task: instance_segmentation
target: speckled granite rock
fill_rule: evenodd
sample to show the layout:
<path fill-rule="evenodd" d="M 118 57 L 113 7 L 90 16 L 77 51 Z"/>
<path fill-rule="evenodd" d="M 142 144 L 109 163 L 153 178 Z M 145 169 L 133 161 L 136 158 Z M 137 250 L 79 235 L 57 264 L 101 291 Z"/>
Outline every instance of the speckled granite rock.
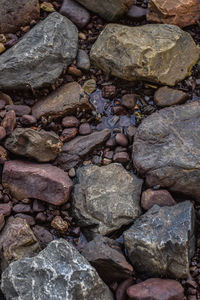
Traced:
<path fill-rule="evenodd" d="M 6 297 L 6 299 L 19 300 L 29 300 L 44 299 L 55 300 L 59 299 L 66 300 L 112 300 L 114 299 L 110 291 L 100 278 L 94 268 L 79 253 L 71 244 L 64 240 L 60 239 L 52 242 L 42 251 L 35 257 L 31 258 L 25 258 L 13 263 L 3 272 L 2 277 L 1 289 Z"/>
<path fill-rule="evenodd" d="M 24 36 L 19 42 L 0 56 L 0 89 L 30 89 L 30 87 L 35 89 L 43 87 L 55 82 L 55 81 L 61 74 L 64 68 L 68 66 L 76 57 L 78 46 L 78 32 L 76 27 L 70 20 L 56 12 L 54 12 L 48 16 L 45 20 L 40 22 L 28 32 Z"/>
<path fill-rule="evenodd" d="M 99 36 L 97 40 L 92 47 L 90 54 L 91 61 L 98 67 L 105 72 L 126 80 L 143 80 L 153 82 L 159 84 L 163 84 L 172 86 L 183 79 L 190 74 L 192 67 L 198 60 L 200 56 L 200 49 L 197 47 L 189 33 L 183 31 L 178 27 L 173 25 L 157 24 L 149 24 L 142 26 L 130 27 L 117 24 L 108 24 Z"/>
<path fill-rule="evenodd" d="M 107 235 L 126 225 L 130 224 L 134 220 L 142 213 L 139 205 L 141 189 L 143 181 L 135 176 L 130 174 L 119 164 L 110 164 L 110 165 L 102 167 L 91 165 L 85 167 L 81 167 L 78 172 L 78 179 L 79 183 L 75 185 L 72 197 L 73 214 L 78 221 L 78 223 L 82 228 L 88 239 L 91 239 L 98 234 Z"/>
<path fill-rule="evenodd" d="M 193 206 L 191 202 L 187 201 L 169 207 L 160 207 L 155 205 L 146 213 L 137 219 L 131 227 L 124 234 L 124 241 L 128 252 L 128 256 L 135 270 L 151 277 L 157 276 L 159 277 L 180 278 L 184 278 L 188 277 L 190 260 L 195 252 L 195 240 L 194 233 L 195 215 Z"/>

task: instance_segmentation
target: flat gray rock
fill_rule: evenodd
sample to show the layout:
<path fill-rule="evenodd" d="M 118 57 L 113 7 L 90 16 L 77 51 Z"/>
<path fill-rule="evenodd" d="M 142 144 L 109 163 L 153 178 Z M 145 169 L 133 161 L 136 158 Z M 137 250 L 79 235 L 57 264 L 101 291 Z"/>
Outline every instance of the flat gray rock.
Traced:
<path fill-rule="evenodd" d="M 34 27 L 15 45 L 0 56 L 0 89 L 30 89 L 31 87 L 35 89 L 43 87 L 55 82 L 55 81 L 61 74 L 64 68 L 71 64 L 76 57 L 78 44 L 78 32 L 76 27 L 70 20 L 56 12 L 54 12 L 47 17 L 44 21 L 41 21 Z"/>
<path fill-rule="evenodd" d="M 53 241 L 42 251 L 35 257 L 31 258 L 25 258 L 13 263 L 6 269 L 2 275 L 2 279 L 1 288 L 7 300 L 11 299 L 14 300 L 71 300 L 112 300 L 114 299 L 110 291 L 100 278 L 95 270 L 88 262 L 71 244 L 61 238 L 60 240 Z"/>
<path fill-rule="evenodd" d="M 158 277 L 162 276 L 172 278 L 186 278 L 189 273 L 189 268 L 190 260 L 195 252 L 195 240 L 194 233 L 195 215 L 193 206 L 191 202 L 187 201 L 169 207 L 160 207 L 155 205 L 146 213 L 136 220 L 132 226 L 124 234 L 124 241 L 128 252 L 128 256 L 135 270 L 148 276 L 153 277 Z"/>
<path fill-rule="evenodd" d="M 199 184 L 200 172 L 200 101 L 174 107 L 166 108 L 154 113 L 145 119 L 138 128 L 137 132 L 134 138 L 133 151 L 133 162 L 141 176 L 146 177 L 146 182 L 148 186 L 161 185 L 159 186 L 169 188 L 169 190 L 183 193 L 186 195 L 192 196 L 199 200 L 200 196 L 200 186 Z"/>
<path fill-rule="evenodd" d="M 129 174 L 120 164 L 110 164 L 107 166 L 100 167 L 93 165 L 83 167 L 78 170 L 78 179 L 79 183 L 75 185 L 72 200 L 73 213 L 88 239 L 91 239 L 98 234 L 107 235 L 119 229 L 124 225 L 128 225 L 136 219 L 141 213 L 140 205 L 139 204 L 142 184 L 143 180 L 138 178 L 134 175 Z"/>

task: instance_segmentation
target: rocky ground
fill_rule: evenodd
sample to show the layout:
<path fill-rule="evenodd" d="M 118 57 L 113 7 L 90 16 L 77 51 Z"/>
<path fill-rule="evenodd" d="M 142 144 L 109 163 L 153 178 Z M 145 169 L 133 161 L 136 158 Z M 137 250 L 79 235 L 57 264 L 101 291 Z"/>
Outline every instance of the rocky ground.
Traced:
<path fill-rule="evenodd" d="M 0 241 L 1 299 L 24 300 L 34 299 L 89 300 L 129 300 L 133 299 L 172 300 L 200 300 L 200 85 L 200 0 L 173 1 L 159 0 L 101 0 L 101 4 L 96 0 L 61 0 L 49 1 L 1 0 L 0 5 L 0 165 L 1 174 L 0 195 Z"/>

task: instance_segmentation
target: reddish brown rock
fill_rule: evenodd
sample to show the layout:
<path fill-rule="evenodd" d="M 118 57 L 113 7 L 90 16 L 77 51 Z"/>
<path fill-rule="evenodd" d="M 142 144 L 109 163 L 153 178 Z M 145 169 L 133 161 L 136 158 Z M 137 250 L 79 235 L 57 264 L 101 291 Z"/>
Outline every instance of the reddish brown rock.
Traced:
<path fill-rule="evenodd" d="M 167 190 L 158 190 L 148 189 L 142 193 L 141 201 L 141 205 L 143 209 L 148 210 L 156 204 L 162 207 L 163 206 L 171 206 L 176 204 L 176 201 L 175 201 Z"/>
<path fill-rule="evenodd" d="M 115 138 L 118 145 L 125 147 L 128 145 L 128 140 L 126 136 L 122 133 L 118 133 Z"/>
<path fill-rule="evenodd" d="M 18 218 L 25 219 L 28 225 L 32 226 L 35 225 L 35 219 L 31 216 L 26 214 L 20 213 L 17 214 L 13 217 Z"/>
<path fill-rule="evenodd" d="M 53 228 L 61 234 L 64 235 L 66 235 L 68 230 L 68 223 L 61 218 L 63 217 L 57 216 L 52 220 L 51 225 L 52 229 Z"/>
<path fill-rule="evenodd" d="M 127 94 L 123 96 L 121 102 L 122 105 L 129 109 L 134 109 L 134 106 L 135 108 L 137 98 L 135 94 Z"/>
<path fill-rule="evenodd" d="M 0 206 L 0 214 L 3 214 L 5 216 L 9 216 L 11 214 L 12 206 L 11 202 L 7 202 L 9 203 L 1 203 Z"/>
<path fill-rule="evenodd" d="M 6 131 L 4 127 L 0 126 L 0 140 L 4 139 L 6 136 Z"/>
<path fill-rule="evenodd" d="M 16 115 L 14 110 L 11 110 L 7 112 L 4 118 L 1 123 L 1 126 L 5 128 L 6 132 L 7 135 L 11 134 L 15 127 L 16 123 Z"/>
<path fill-rule="evenodd" d="M 32 210 L 30 205 L 28 204 L 17 204 L 13 206 L 13 212 L 16 213 L 32 213 Z"/>
<path fill-rule="evenodd" d="M 37 225 L 33 227 L 33 231 L 39 243 L 41 248 L 43 249 L 44 248 L 53 240 L 53 236 L 48 230 L 41 226 Z"/>
<path fill-rule="evenodd" d="M 16 116 L 20 116 L 20 117 L 24 115 L 29 115 L 31 112 L 31 108 L 29 106 L 25 105 L 16 105 L 12 104 L 14 105 L 7 105 L 6 108 L 7 111 L 14 110 L 16 115 Z"/>
<path fill-rule="evenodd" d="M 138 284 L 132 286 L 127 289 L 127 293 L 129 297 L 130 300 L 144 300 L 148 299 L 155 300 L 184 300 L 184 290 L 180 283 L 177 281 L 168 279 L 152 278 Z"/>
<path fill-rule="evenodd" d="M 0 232 L 2 230 L 5 224 L 5 222 L 4 215 L 2 214 L 0 214 Z"/>
<path fill-rule="evenodd" d="M 108 86 L 104 86 L 102 90 L 102 96 L 105 98 L 109 99 L 113 99 L 116 95 L 116 87 L 113 85 L 106 85 Z"/>
<path fill-rule="evenodd" d="M 37 123 L 37 121 L 35 117 L 31 115 L 24 115 L 20 118 L 20 122 L 24 125 L 28 126 L 33 125 Z"/>
<path fill-rule="evenodd" d="M 147 20 L 151 22 L 155 22 L 167 24 L 171 24 L 176 25 L 180 27 L 185 27 L 194 24 L 198 21 L 200 20 L 200 4 L 199 0 L 175 0 L 177 1 L 171 0 L 149 0 L 148 5 L 149 10 L 147 14 Z"/>
<path fill-rule="evenodd" d="M 72 116 L 67 116 L 63 118 L 62 121 L 62 126 L 68 128 L 74 127 L 78 127 L 79 125 L 79 121 L 76 117 Z"/>
<path fill-rule="evenodd" d="M 8 33 L 15 32 L 20 29 L 21 26 L 24 26 L 28 24 L 33 20 L 38 20 L 40 16 L 40 12 L 39 1 L 37 0 L 1 0 L 0 3 L 0 16 L 1 14 L 0 23 L 0 32 L 3 33 Z"/>
<path fill-rule="evenodd" d="M 130 160 L 128 153 L 126 152 L 119 152 L 115 154 L 114 153 L 113 160 L 115 162 L 121 163 L 125 163 L 129 162 L 129 158 Z"/>
<path fill-rule="evenodd" d="M 72 82 L 64 85 L 60 88 L 55 91 L 45 98 L 39 101 L 33 106 L 32 110 L 32 114 L 38 119 L 43 116 L 51 116 L 52 118 L 56 118 L 64 115 L 68 115 L 76 113 L 77 109 L 82 110 L 92 110 L 93 108 L 89 101 L 88 96 L 84 92 L 80 85 L 76 82 Z"/>
<path fill-rule="evenodd" d="M 83 159 L 96 148 L 103 145 L 107 140 L 110 136 L 110 134 L 111 134 L 109 129 L 104 129 L 104 130 L 91 133 L 90 135 L 84 136 L 79 136 L 68 142 L 63 145 L 63 147 L 62 151 L 59 155 L 57 160 L 58 162 L 65 170 L 69 170 L 79 164 L 79 162 Z"/>
<path fill-rule="evenodd" d="M 170 88 L 166 86 L 164 87 L 162 87 L 157 90 L 154 95 L 154 101 L 157 106 L 161 107 L 165 107 L 173 105 L 181 104 L 185 102 L 186 101 L 188 97 L 187 93 L 183 92 L 183 91 Z"/>
<path fill-rule="evenodd" d="M 120 283 L 116 291 L 116 300 L 127 300 L 127 295 L 126 291 L 132 284 L 133 286 L 134 281 L 132 277 L 131 277 Z"/>
<path fill-rule="evenodd" d="M 18 161 L 9 161 L 5 163 L 3 171 L 2 183 L 4 187 L 9 189 L 12 196 L 19 200 L 26 198 L 34 198 L 56 205 L 60 205 L 64 204 L 68 200 L 72 186 L 72 181 L 64 171 L 56 167 L 49 164 L 40 164 L 28 162 Z"/>
<path fill-rule="evenodd" d="M 92 131 L 91 127 L 89 123 L 84 123 L 80 125 L 79 130 L 79 134 L 82 135 L 87 135 L 92 133 Z"/>
<path fill-rule="evenodd" d="M 60 135 L 60 140 L 63 142 L 65 142 L 69 141 L 75 137 L 78 133 L 78 129 L 76 128 L 65 128 L 62 132 L 61 137 Z"/>
<path fill-rule="evenodd" d="M 10 217 L 7 221 L 5 226 L 3 230 L 0 235 L 0 239 L 1 261 L 1 266 L 4 270 L 11 262 L 22 258 L 28 256 L 32 256 L 39 251 L 39 245 L 36 238 L 26 220 L 19 218 Z"/>
<path fill-rule="evenodd" d="M 0 146 L 0 164 L 3 164 L 8 158 L 8 152 L 4 147 Z"/>
<path fill-rule="evenodd" d="M 94 266 L 97 271 L 99 275 L 106 283 L 110 283 L 116 281 L 120 281 L 127 278 L 131 276 L 133 272 L 133 268 L 127 261 L 120 247 L 119 243 L 113 240 L 106 237 L 100 236 L 102 235 L 97 235 L 94 239 L 85 246 L 81 254 L 90 262 L 92 266 Z"/>

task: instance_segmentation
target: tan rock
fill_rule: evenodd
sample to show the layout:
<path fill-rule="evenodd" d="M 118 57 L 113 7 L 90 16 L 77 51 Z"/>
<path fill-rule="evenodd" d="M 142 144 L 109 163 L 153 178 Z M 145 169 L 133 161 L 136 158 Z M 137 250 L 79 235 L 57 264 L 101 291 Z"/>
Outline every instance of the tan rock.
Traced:
<path fill-rule="evenodd" d="M 52 93 L 46 98 L 41 100 L 34 105 L 32 109 L 32 114 L 38 119 L 42 116 L 51 116 L 51 118 L 56 118 L 62 116 L 69 114 L 68 115 L 75 113 L 77 109 L 83 110 L 81 109 L 89 110 L 93 109 L 93 107 L 90 103 L 87 96 L 79 84 L 75 82 L 71 83 L 66 84 L 57 90 Z"/>
<path fill-rule="evenodd" d="M 181 104 L 185 102 L 188 98 L 188 94 L 180 90 L 170 88 L 166 86 L 162 87 L 161 87 L 155 92 L 154 97 L 154 101 L 157 106 L 162 107 L 167 107 L 173 105 Z"/>
<path fill-rule="evenodd" d="M 194 24 L 198 21 L 200 20 L 200 1 L 198 0 L 175 0 L 177 1 L 171 0 L 149 0 L 148 5 L 149 10 L 148 11 L 147 16 L 147 20 L 149 21 L 167 24 L 171 24 L 176 25 L 180 27 L 185 27 Z"/>
<path fill-rule="evenodd" d="M 76 0 L 88 9 L 95 13 L 99 14 L 100 16 L 108 21 L 112 21 L 115 20 L 119 17 L 125 13 L 130 9 L 134 2 L 133 0 L 101 0 L 101 3 L 99 3 L 99 0 Z"/>
<path fill-rule="evenodd" d="M 40 15 L 40 11 L 39 2 L 38 0 L 1 0 L 0 3 L 0 16 L 1 14 L 0 23 L 0 32 L 3 33 L 12 33 L 17 31 L 22 26 L 29 24 L 31 20 L 35 20 L 39 19 Z"/>
<path fill-rule="evenodd" d="M 61 234 L 64 235 L 68 234 L 67 233 L 68 227 L 68 223 L 61 218 L 63 217 L 57 216 L 55 217 L 54 218 L 51 223 L 51 227 L 52 227 Z"/>
<path fill-rule="evenodd" d="M 98 38 L 91 50 L 90 57 L 93 63 L 105 72 L 126 80 L 143 80 L 161 84 L 173 86 L 179 81 L 183 80 L 186 76 L 190 75 L 192 66 L 199 60 L 200 52 L 189 33 L 183 31 L 178 27 L 173 25 L 157 24 L 150 24 L 142 26 L 130 27 L 117 24 L 108 24 Z"/>
<path fill-rule="evenodd" d="M 39 252 L 39 245 L 35 236 L 30 227 L 27 223 L 25 219 L 10 217 L 7 222 L 3 230 L 0 235 L 0 239 L 1 261 L 1 266 L 3 270 L 12 262 L 27 256 L 32 256 L 38 252 Z"/>

